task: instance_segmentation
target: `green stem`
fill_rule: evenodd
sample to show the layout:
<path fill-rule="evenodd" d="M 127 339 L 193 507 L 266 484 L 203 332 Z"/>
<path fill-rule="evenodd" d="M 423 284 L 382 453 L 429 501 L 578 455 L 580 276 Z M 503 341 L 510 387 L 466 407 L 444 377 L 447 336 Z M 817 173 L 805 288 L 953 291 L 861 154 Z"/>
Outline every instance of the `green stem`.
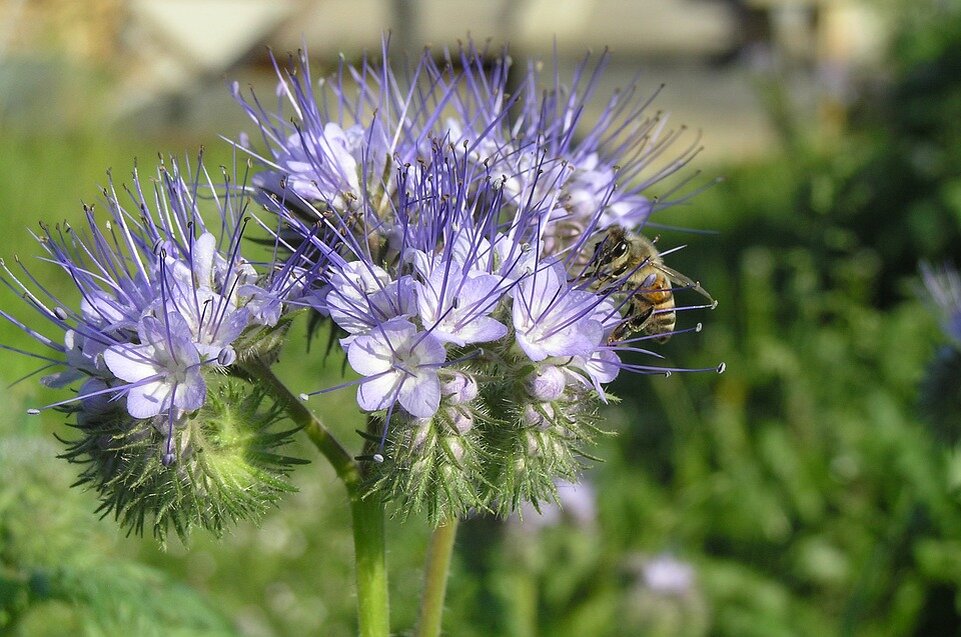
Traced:
<path fill-rule="evenodd" d="M 449 568 L 457 531 L 458 520 L 454 518 L 436 528 L 433 533 L 430 541 L 425 569 L 425 581 L 418 624 L 414 637 L 436 637 L 440 635 Z"/>
<path fill-rule="evenodd" d="M 389 633 L 389 612 L 388 579 L 386 563 L 384 523 L 385 519 L 383 503 L 375 497 L 364 498 L 355 491 L 351 496 L 351 507 L 355 548 L 355 558 L 358 601 L 359 632 L 362 637 L 387 637 Z"/>
<path fill-rule="evenodd" d="M 359 632 L 362 637 L 387 637 L 389 633 L 389 604 L 384 525 L 384 505 L 378 498 L 363 498 L 361 467 L 315 415 L 275 376 L 268 366 L 260 361 L 252 361 L 244 364 L 244 368 L 251 377 L 260 383 L 294 422 L 302 427 L 309 438 L 331 464 L 346 488 L 350 502 L 355 548 L 355 562 L 357 586 Z"/>
<path fill-rule="evenodd" d="M 325 427 L 318 417 L 307 408 L 303 401 L 294 396 L 290 391 L 274 374 L 269 366 L 258 360 L 244 362 L 243 369 L 266 390 L 278 405 L 284 409 L 290 419 L 296 424 L 302 427 L 307 435 L 318 449 L 328 460 L 344 483 L 350 493 L 357 489 L 360 481 L 360 468 L 348 452 Z"/>

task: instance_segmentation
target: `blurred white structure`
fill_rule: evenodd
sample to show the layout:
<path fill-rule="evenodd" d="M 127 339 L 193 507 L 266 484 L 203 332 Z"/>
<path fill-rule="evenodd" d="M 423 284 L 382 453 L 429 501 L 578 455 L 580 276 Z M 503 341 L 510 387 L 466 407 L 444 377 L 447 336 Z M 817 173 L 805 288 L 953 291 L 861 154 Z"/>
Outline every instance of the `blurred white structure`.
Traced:
<path fill-rule="evenodd" d="M 761 67 L 785 63 L 793 75 L 783 81 L 800 79 L 808 95 L 822 94 L 843 105 L 854 66 L 876 59 L 886 29 L 866 0 L 82 0 L 0 0 L 0 59 L 45 57 L 58 48 L 73 62 L 91 61 L 107 67 L 117 80 L 107 98 L 107 111 L 118 117 L 135 116 L 153 108 L 154 122 L 202 123 L 202 117 L 230 116 L 230 107 L 210 93 L 223 90 L 224 76 L 257 82 L 249 62 L 264 68 L 266 46 L 282 53 L 308 46 L 313 57 L 333 61 L 340 52 L 355 60 L 362 50 L 379 50 L 383 34 L 392 29 L 393 50 L 415 55 L 423 42 L 441 47 L 469 37 L 497 45 L 509 43 L 515 59 L 530 54 L 548 57 L 556 45 L 562 71 L 587 50 L 612 49 L 615 67 L 605 78 L 604 93 L 628 81 L 635 71 L 643 69 L 653 91 L 662 81 L 669 84 L 657 106 L 674 112 L 673 122 L 687 122 L 706 131 L 704 142 L 710 154 L 723 147 L 729 157 L 753 153 L 770 143 L 773 133 L 765 127 L 766 115 L 752 87 L 749 64 L 718 64 L 722 62 L 762 61 Z M 0 86 L 0 90 L 16 96 L 16 87 Z"/>

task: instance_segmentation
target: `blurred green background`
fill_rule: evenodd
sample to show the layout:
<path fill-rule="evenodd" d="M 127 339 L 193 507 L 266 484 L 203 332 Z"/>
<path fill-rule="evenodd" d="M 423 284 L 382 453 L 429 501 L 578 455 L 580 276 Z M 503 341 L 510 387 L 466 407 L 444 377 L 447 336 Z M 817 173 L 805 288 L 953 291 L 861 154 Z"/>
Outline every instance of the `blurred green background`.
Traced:
<path fill-rule="evenodd" d="M 693 368 L 727 362 L 727 373 L 620 378 L 612 390 L 625 400 L 606 411 L 614 436 L 602 441 L 579 498 L 595 496 L 593 515 L 504 521 L 477 518 L 463 524 L 454 560 L 445 625 L 450 636 L 626 636 L 961 635 L 961 435 L 952 418 L 922 410 L 918 396 L 928 368 L 945 339 L 923 299 L 916 266 L 921 259 L 937 263 L 961 256 L 961 9 L 956 2 L 875 3 L 827 3 L 676 1 L 678 42 L 643 39 L 659 23 L 609 30 L 615 48 L 614 81 L 641 66 L 651 90 L 667 81 L 663 97 L 682 120 L 702 129 L 709 149 L 696 167 L 726 180 L 658 219 L 668 225 L 717 231 L 711 235 L 661 230 L 665 242 L 689 244 L 670 264 L 700 279 L 720 303 L 714 312 L 679 317 L 705 322 L 704 332 L 674 339 L 663 348 L 672 363 Z M 188 548 L 174 542 L 163 552 L 151 538 L 125 537 L 110 520 L 97 520 L 93 495 L 68 487 L 79 471 L 54 457 L 68 431 L 53 413 L 27 419 L 25 409 L 53 400 L 34 378 L 0 389 L 0 634 L 347 636 L 355 631 L 350 530 L 344 492 L 321 460 L 293 473 L 298 490 L 258 525 L 242 524 L 221 541 L 197 532 Z M 377 12 L 335 41 L 324 40 L 323 9 L 336 19 L 337 3 L 288 2 L 291 14 L 259 14 L 242 47 L 225 36 L 221 60 L 189 46 L 190 19 L 163 31 L 164 14 L 147 2 L 6 2 L 0 6 L 0 254 L 9 266 L 20 255 L 45 284 L 70 298 L 70 286 L 41 262 L 29 232 L 37 222 L 79 219 L 82 202 L 95 202 L 108 167 L 122 183 L 136 159 L 147 173 L 157 152 L 192 155 L 204 144 L 210 165 L 232 162 L 231 148 L 216 135 L 235 137 L 246 125 L 223 85 L 223 75 L 270 88 L 261 43 L 294 49 L 302 32 L 321 70 L 341 47 L 354 60 L 362 44 L 376 49 L 382 26 L 393 24 L 399 46 L 441 37 L 436 3 L 364 2 L 355 12 Z M 413 626 L 428 530 L 421 519 L 388 522 L 394 630 Z M 289 342 L 277 373 L 302 392 L 340 382 L 341 361 L 309 351 L 302 325 Z M 552 26 L 565 52 L 604 43 L 605 29 L 638 6 L 598 1 L 606 9 L 585 35 L 561 20 Z M 507 23 L 520 44 L 513 56 L 540 53 L 551 24 L 534 31 L 504 4 L 483 29 Z M 362 421 L 341 393 L 311 403 L 346 441 Z M 34 371 L 34 361 L 3 352 L 5 382 Z M 25 336 L 2 324 L 0 343 L 29 348 Z M 3 290 L 2 308 L 28 316 L 13 294 Z M 574 13 L 592 2 L 565 1 L 559 9 Z M 525 2 L 519 11 L 537 12 L 540 2 Z M 305 444 L 297 455 L 317 459 Z"/>

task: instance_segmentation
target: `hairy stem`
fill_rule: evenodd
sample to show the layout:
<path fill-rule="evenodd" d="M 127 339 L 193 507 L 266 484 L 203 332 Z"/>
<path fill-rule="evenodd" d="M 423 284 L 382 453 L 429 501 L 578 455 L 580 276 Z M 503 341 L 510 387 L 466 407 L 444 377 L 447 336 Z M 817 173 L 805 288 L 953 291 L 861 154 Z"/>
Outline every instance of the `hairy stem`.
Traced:
<path fill-rule="evenodd" d="M 279 406 L 283 408 L 290 419 L 296 424 L 302 427 L 307 435 L 318 449 L 332 465 L 338 475 L 345 484 L 349 492 L 357 490 L 360 479 L 360 467 L 350 454 L 330 432 L 316 415 L 311 412 L 303 402 L 295 396 L 291 392 L 266 364 L 258 360 L 245 362 L 243 368 L 254 380 L 258 381 Z"/>
<path fill-rule="evenodd" d="M 389 612 L 388 579 L 386 564 L 384 522 L 385 518 L 383 503 L 375 497 L 363 498 L 357 493 L 351 493 L 351 511 L 352 515 L 358 600 L 359 634 L 363 637 L 387 637 L 389 633 Z"/>
<path fill-rule="evenodd" d="M 425 580 L 418 623 L 415 637 L 436 637 L 440 635 L 449 568 L 457 531 L 458 520 L 453 518 L 435 529 L 430 541 L 425 569 Z"/>
<path fill-rule="evenodd" d="M 378 498 L 363 498 L 361 467 L 315 415 L 276 377 L 267 365 L 259 361 L 245 363 L 244 368 L 251 377 L 260 383 L 295 423 L 303 427 L 306 434 L 325 458 L 329 461 L 344 484 L 348 494 L 352 516 L 358 601 L 359 634 L 363 637 L 387 637 L 389 633 L 389 605 L 384 526 L 384 505 Z"/>

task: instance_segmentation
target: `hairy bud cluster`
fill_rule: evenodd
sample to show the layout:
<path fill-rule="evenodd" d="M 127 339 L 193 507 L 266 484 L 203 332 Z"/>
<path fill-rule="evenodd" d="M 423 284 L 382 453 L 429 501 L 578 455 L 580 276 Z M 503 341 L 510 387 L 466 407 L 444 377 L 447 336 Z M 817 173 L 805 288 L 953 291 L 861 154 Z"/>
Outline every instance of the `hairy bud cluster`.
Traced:
<path fill-rule="evenodd" d="M 596 432 L 598 396 L 551 364 L 532 366 L 529 360 L 516 352 L 504 351 L 474 359 L 462 369 L 452 370 L 437 412 L 427 419 L 395 415 L 388 430 L 383 452 L 370 467 L 373 491 L 395 500 L 402 512 L 424 511 L 433 524 L 474 511 L 487 511 L 506 516 L 525 502 L 544 503 L 556 500 L 556 479 L 575 480 L 581 468 L 582 450 L 591 445 Z M 373 421 L 370 442 L 377 444 L 377 434 L 385 425 L 383 419 Z"/>
<path fill-rule="evenodd" d="M 174 442 L 179 462 L 167 467 L 155 451 L 166 443 L 168 429 L 163 417 L 133 418 L 119 402 L 92 399 L 75 408 L 77 437 L 69 442 L 63 458 L 86 465 L 78 481 L 96 491 L 101 499 L 100 511 L 114 516 L 122 526 L 139 534 L 148 526 L 163 541 L 171 528 L 184 540 L 192 526 L 199 525 L 219 535 L 228 523 L 260 517 L 282 494 L 294 490 L 286 478 L 292 468 L 303 461 L 278 453 L 278 448 L 289 442 L 296 429 L 281 430 L 276 426 L 283 416 L 262 393 L 241 380 L 210 373 L 207 399 L 201 408 L 180 418 Z"/>

